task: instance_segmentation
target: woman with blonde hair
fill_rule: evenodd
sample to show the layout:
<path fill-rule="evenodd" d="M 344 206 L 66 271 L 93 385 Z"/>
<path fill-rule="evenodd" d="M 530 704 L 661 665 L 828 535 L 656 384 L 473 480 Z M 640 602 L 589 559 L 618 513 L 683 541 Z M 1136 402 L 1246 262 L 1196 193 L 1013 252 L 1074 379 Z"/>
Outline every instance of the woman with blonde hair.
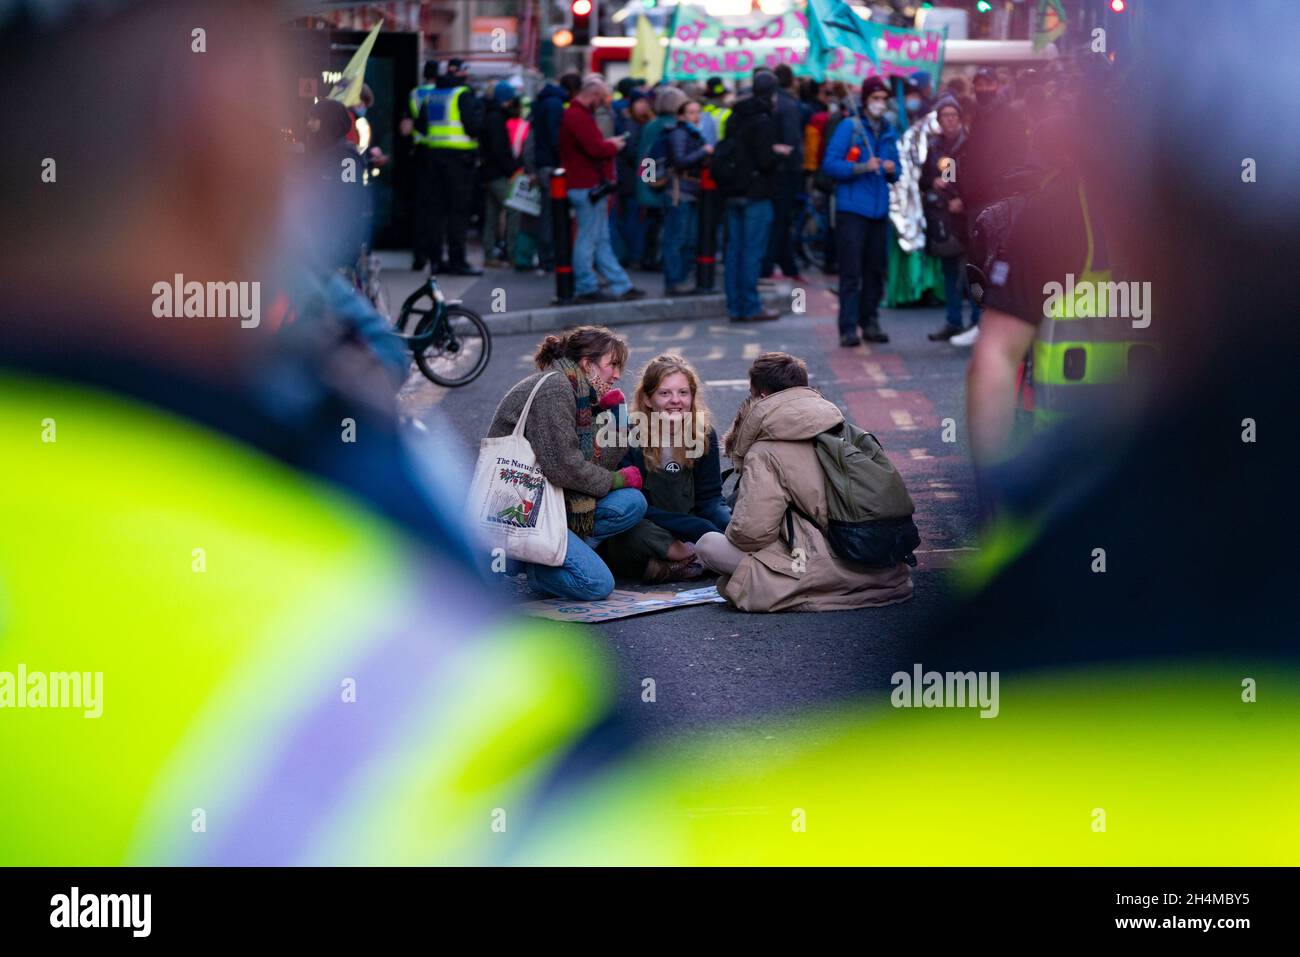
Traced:
<path fill-rule="evenodd" d="M 684 358 L 676 355 L 660 355 L 648 363 L 630 400 L 629 450 L 621 464 L 638 470 L 647 502 L 646 518 L 630 530 L 610 539 L 605 546 L 606 559 L 616 575 L 652 583 L 695 579 L 706 572 L 694 556 L 694 542 L 708 532 L 724 532 L 731 513 L 723 501 L 719 446 L 698 374 Z"/>

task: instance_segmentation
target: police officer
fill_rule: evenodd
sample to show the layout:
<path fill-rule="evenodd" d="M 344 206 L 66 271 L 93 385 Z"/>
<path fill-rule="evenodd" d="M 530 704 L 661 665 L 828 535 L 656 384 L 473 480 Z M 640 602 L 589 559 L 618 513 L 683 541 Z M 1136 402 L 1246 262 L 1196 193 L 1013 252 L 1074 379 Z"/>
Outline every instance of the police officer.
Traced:
<path fill-rule="evenodd" d="M 460 275 L 482 275 L 482 271 L 468 264 L 465 246 L 474 191 L 475 164 L 483 117 L 483 106 L 466 84 L 467 71 L 461 59 L 450 59 L 444 73 L 438 76 L 435 62 L 425 63 L 424 74 L 425 83 L 413 90 L 410 99 L 411 124 L 402 124 L 414 137 L 416 153 L 416 192 L 415 261 L 412 268 L 423 269 L 427 258 L 436 271 Z M 441 259 L 445 242 L 448 260 Z"/>
<path fill-rule="evenodd" d="M 715 147 L 725 136 L 727 122 L 733 112 L 726 104 L 728 93 L 721 77 L 714 76 L 708 79 L 705 88 L 703 112 L 708 116 L 708 121 L 703 126 L 706 142 Z"/>

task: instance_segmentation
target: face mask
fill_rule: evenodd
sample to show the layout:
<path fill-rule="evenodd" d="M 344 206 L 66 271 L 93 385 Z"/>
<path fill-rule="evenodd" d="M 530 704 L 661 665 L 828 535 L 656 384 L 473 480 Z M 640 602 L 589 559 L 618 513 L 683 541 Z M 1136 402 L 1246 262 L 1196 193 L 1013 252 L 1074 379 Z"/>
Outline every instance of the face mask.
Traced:
<path fill-rule="evenodd" d="M 910 112 L 916 112 L 920 110 L 922 102 L 920 98 L 910 97 L 905 100 L 906 109 Z"/>
<path fill-rule="evenodd" d="M 870 100 L 867 104 L 867 111 L 870 116 L 874 118 L 879 118 L 885 113 L 887 104 L 883 101 L 877 100 Z"/>
<path fill-rule="evenodd" d="M 976 99 L 978 104 L 982 106 L 986 106 L 992 103 L 997 95 L 994 91 L 983 90 L 985 91 L 976 91 Z"/>
<path fill-rule="evenodd" d="M 366 114 L 366 107 L 362 106 L 359 106 L 354 109 L 354 112 L 357 118 L 363 118 Z"/>

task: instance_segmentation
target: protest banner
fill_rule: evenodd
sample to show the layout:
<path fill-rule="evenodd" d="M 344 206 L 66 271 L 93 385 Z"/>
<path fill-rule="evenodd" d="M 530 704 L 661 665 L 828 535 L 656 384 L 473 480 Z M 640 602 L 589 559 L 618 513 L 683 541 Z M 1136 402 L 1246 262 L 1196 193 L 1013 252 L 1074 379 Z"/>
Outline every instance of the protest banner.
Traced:
<path fill-rule="evenodd" d="M 806 74 L 805 62 L 808 50 L 807 16 L 799 10 L 779 15 L 751 14 L 743 16 L 713 17 L 701 6 L 684 3 L 678 6 L 670 30 L 670 40 L 665 68 L 665 79 L 669 81 L 703 80 L 717 75 L 730 82 L 749 81 L 754 70 L 762 67 L 773 68 L 784 63 L 800 74 Z"/>

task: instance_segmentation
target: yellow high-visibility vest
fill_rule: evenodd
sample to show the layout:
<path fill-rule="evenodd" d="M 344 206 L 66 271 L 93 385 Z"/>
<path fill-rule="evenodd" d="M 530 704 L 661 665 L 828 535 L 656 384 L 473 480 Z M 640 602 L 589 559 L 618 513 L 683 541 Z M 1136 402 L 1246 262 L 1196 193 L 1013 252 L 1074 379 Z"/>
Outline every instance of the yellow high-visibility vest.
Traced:
<path fill-rule="evenodd" d="M 434 84 L 422 84 L 412 89 L 408 103 L 411 118 L 415 120 L 419 119 L 422 105 L 438 90 Z M 412 133 L 414 141 L 417 146 L 427 147 L 432 145 L 430 137 L 424 132 L 417 128 Z"/>
<path fill-rule="evenodd" d="M 714 117 L 718 132 L 718 139 L 721 140 L 725 135 L 726 124 L 732 113 L 731 108 L 726 107 L 716 104 L 706 104 L 703 109 Z"/>
<path fill-rule="evenodd" d="M 1134 326 L 1129 317 L 1108 315 L 1107 301 L 1128 301 L 1128 283 L 1115 283 L 1103 237 L 1095 233 L 1083 184 L 1078 184 L 1078 194 L 1087 240 L 1087 257 L 1079 277 L 1063 284 L 1063 292 L 1040 324 L 1032 352 L 1032 373 L 1035 426 L 1042 426 L 1125 397 L 1126 390 L 1139 388 L 1142 380 L 1150 374 L 1156 348 L 1149 330 Z"/>
<path fill-rule="evenodd" d="M 460 86 L 453 88 L 436 90 L 428 100 L 426 107 L 428 119 L 427 136 L 430 146 L 437 149 L 472 150 L 477 149 L 477 141 L 467 133 L 463 125 L 459 104 L 460 93 L 468 92 L 468 87 Z"/>

